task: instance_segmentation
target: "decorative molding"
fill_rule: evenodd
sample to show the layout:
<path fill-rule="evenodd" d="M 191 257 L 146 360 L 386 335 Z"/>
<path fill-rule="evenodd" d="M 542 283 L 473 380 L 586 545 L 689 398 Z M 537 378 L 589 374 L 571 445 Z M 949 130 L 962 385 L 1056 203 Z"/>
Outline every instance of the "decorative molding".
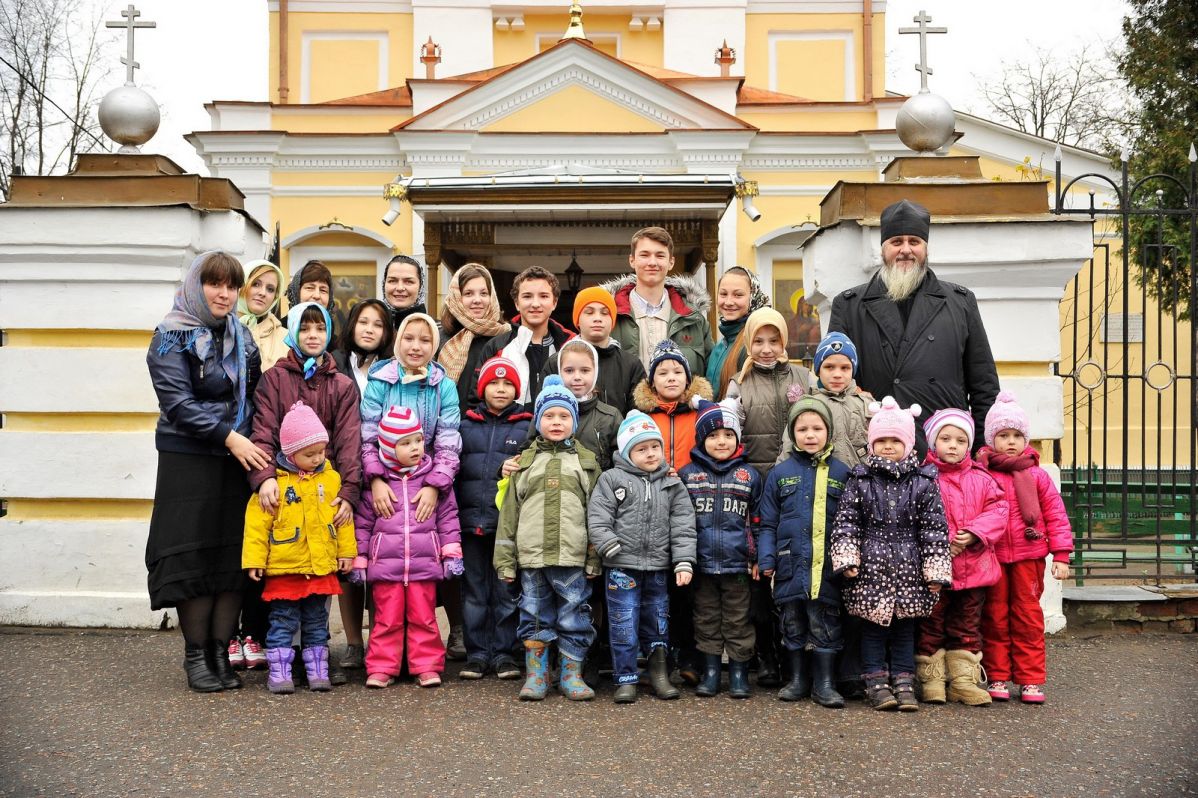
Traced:
<path fill-rule="evenodd" d="M 778 92 L 777 42 L 782 41 L 840 41 L 844 43 L 844 77 L 845 93 L 844 100 L 850 102 L 856 100 L 856 63 L 857 59 L 854 32 L 841 30 L 825 30 L 821 31 L 771 31 L 768 35 L 768 89 Z"/>
<path fill-rule="evenodd" d="M 309 226 L 290 234 L 280 241 L 280 248 L 289 249 L 311 238 L 331 232 L 344 233 L 346 232 L 369 239 L 386 248 L 394 249 L 395 244 L 388 238 L 367 228 L 356 226 L 347 231 L 343 230 L 331 231 L 330 229 L 317 226 Z M 357 248 L 364 252 L 368 251 L 373 252 L 369 246 Z M 338 253 L 343 251 L 347 248 L 338 248 Z M 378 196 L 378 191 L 375 187 L 374 195 Z M 372 253 L 369 257 L 375 257 Z"/>
<path fill-rule="evenodd" d="M 401 171 L 408 167 L 407 159 L 401 156 L 383 157 L 360 157 L 349 155 L 329 155 L 325 156 L 280 156 L 275 161 L 275 168 L 281 171 L 306 171 L 328 169 L 343 169 L 349 171 L 377 171 L 391 173 Z"/>
<path fill-rule="evenodd" d="M 746 170 L 776 171 L 821 171 L 845 169 L 863 171 L 875 169 L 875 158 L 870 155 L 786 156 L 776 155 L 753 155 L 749 154 L 742 159 L 742 168 Z"/>
<path fill-rule="evenodd" d="M 622 38 L 619 33 L 603 32 L 595 32 L 587 31 L 587 38 L 594 43 L 615 43 L 615 54 L 617 58 L 622 57 Z M 552 45 L 557 43 L 561 37 L 561 33 L 537 33 L 536 38 L 537 53 L 543 51 L 546 40 Z"/>
<path fill-rule="evenodd" d="M 759 192 L 761 196 L 799 196 L 803 197 L 814 196 L 822 197 L 833 187 L 829 185 L 759 185 Z"/>
<path fill-rule="evenodd" d="M 311 42 L 316 41 L 374 41 L 378 46 L 378 77 L 376 90 L 380 91 L 388 88 L 390 56 L 389 51 L 389 34 L 385 31 L 376 31 L 304 30 L 301 35 L 301 64 L 300 103 L 307 104 L 311 102 L 310 82 L 311 78 Z"/>

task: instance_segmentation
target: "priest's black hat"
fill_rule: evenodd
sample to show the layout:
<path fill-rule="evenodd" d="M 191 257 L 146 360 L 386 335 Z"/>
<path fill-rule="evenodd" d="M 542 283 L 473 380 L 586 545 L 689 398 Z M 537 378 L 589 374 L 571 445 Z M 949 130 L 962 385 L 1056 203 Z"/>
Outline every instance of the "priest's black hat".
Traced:
<path fill-rule="evenodd" d="M 881 217 L 881 242 L 896 236 L 913 235 L 927 241 L 929 236 L 930 224 L 930 214 L 927 209 L 920 205 L 904 199 L 892 204 L 883 210 Z"/>

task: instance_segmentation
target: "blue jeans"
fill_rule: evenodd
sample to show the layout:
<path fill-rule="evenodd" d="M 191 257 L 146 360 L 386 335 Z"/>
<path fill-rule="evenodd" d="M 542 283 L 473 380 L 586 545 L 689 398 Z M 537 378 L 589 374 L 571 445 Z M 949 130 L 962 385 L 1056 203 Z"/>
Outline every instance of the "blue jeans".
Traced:
<path fill-rule="evenodd" d="M 515 658 L 517 653 L 517 599 L 515 587 L 500 580 L 492 564 L 495 541 L 494 535 L 479 535 L 463 532 L 461 539 L 465 569 L 462 584 L 464 641 L 468 660 L 495 665 L 501 660 Z"/>
<path fill-rule="evenodd" d="M 538 641 L 548 644 L 556 642 L 561 654 L 575 660 L 583 660 L 595 636 L 588 602 L 591 589 L 582 567 L 547 566 L 539 569 L 523 569 L 519 571 L 520 584 L 518 637 L 525 641 Z"/>
<path fill-rule="evenodd" d="M 298 600 L 275 599 L 269 602 L 269 625 L 265 641 L 266 648 L 290 648 L 297 629 L 301 632 L 301 646 L 306 647 L 327 645 L 329 639 L 328 622 L 328 595 L 311 595 Z"/>
<path fill-rule="evenodd" d="M 608 568 L 605 575 L 609 628 L 609 636 L 613 665 L 613 678 L 616 684 L 638 683 L 639 678 L 637 659 L 642 648 L 647 654 L 657 647 L 668 647 L 668 588 L 670 572 Z"/>
<path fill-rule="evenodd" d="M 817 600 L 796 600 L 779 605 L 782 636 L 785 646 L 789 651 L 816 650 L 837 652 L 843 649 L 843 636 L 839 607 Z"/>
<path fill-rule="evenodd" d="M 914 640 L 915 618 L 894 618 L 889 627 L 884 627 L 867 620 L 861 619 L 861 652 L 862 666 L 866 674 L 890 670 L 890 674 L 913 674 L 915 670 L 914 653 Z M 889 667 L 888 669 L 887 649 L 889 645 Z"/>

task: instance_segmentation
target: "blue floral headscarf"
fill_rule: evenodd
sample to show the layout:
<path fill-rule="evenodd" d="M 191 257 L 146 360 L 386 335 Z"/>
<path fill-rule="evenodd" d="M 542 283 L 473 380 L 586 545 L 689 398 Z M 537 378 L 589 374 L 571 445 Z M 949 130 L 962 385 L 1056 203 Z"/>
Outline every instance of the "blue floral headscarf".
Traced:
<path fill-rule="evenodd" d="M 293 307 L 288 314 L 288 332 L 283 342 L 292 349 L 303 365 L 303 373 L 306 380 L 311 378 L 315 373 L 318 366 L 318 358 L 326 352 L 332 340 L 332 321 L 327 309 L 319 303 L 313 302 L 304 302 Z M 308 356 L 300 348 L 298 341 L 301 325 L 301 319 L 308 307 L 316 307 L 322 314 L 326 328 L 326 335 L 324 347 L 314 356 Z"/>

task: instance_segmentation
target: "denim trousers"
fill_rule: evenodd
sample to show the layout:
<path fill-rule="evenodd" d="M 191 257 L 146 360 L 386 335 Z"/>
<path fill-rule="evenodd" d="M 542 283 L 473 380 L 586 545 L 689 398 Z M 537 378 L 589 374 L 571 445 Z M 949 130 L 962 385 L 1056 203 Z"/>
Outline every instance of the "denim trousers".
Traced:
<path fill-rule="evenodd" d="M 866 674 L 888 671 L 892 674 L 913 674 L 915 669 L 914 654 L 914 637 L 916 618 L 894 618 L 889 627 L 884 627 L 863 618 L 861 624 L 861 652 L 862 666 Z M 889 646 L 889 661 L 886 653 Z"/>
<path fill-rule="evenodd" d="M 501 660 L 516 657 L 518 651 L 516 587 L 500 580 L 492 563 L 495 540 L 495 535 L 477 535 L 464 532 L 461 536 L 464 570 L 461 586 L 463 601 L 463 629 L 467 660 L 495 665 Z"/>
<path fill-rule="evenodd" d="M 783 641 L 786 649 L 791 651 L 812 650 L 839 652 L 843 647 L 842 627 L 839 606 L 818 600 L 795 600 L 778 605 L 781 614 L 780 623 Z"/>
<path fill-rule="evenodd" d="M 582 567 L 548 566 L 543 568 L 526 568 L 519 571 L 520 586 L 518 635 L 521 640 L 556 644 L 562 655 L 578 661 L 583 661 L 595 636 L 588 599 L 592 590 Z"/>
<path fill-rule="evenodd" d="M 657 647 L 668 647 L 669 612 L 668 589 L 670 572 L 662 570 L 653 571 L 609 568 L 605 574 L 606 599 L 609 619 L 609 638 L 612 655 L 613 677 L 616 684 L 638 683 L 639 677 L 637 659 L 642 650 L 647 654 Z"/>
<path fill-rule="evenodd" d="M 310 595 L 298 600 L 278 599 L 269 601 L 269 625 L 265 640 L 265 648 L 288 648 L 292 646 L 293 638 L 297 630 L 300 632 L 301 646 L 306 647 L 327 645 L 329 638 L 328 624 L 329 618 L 328 604 L 329 595 Z"/>

